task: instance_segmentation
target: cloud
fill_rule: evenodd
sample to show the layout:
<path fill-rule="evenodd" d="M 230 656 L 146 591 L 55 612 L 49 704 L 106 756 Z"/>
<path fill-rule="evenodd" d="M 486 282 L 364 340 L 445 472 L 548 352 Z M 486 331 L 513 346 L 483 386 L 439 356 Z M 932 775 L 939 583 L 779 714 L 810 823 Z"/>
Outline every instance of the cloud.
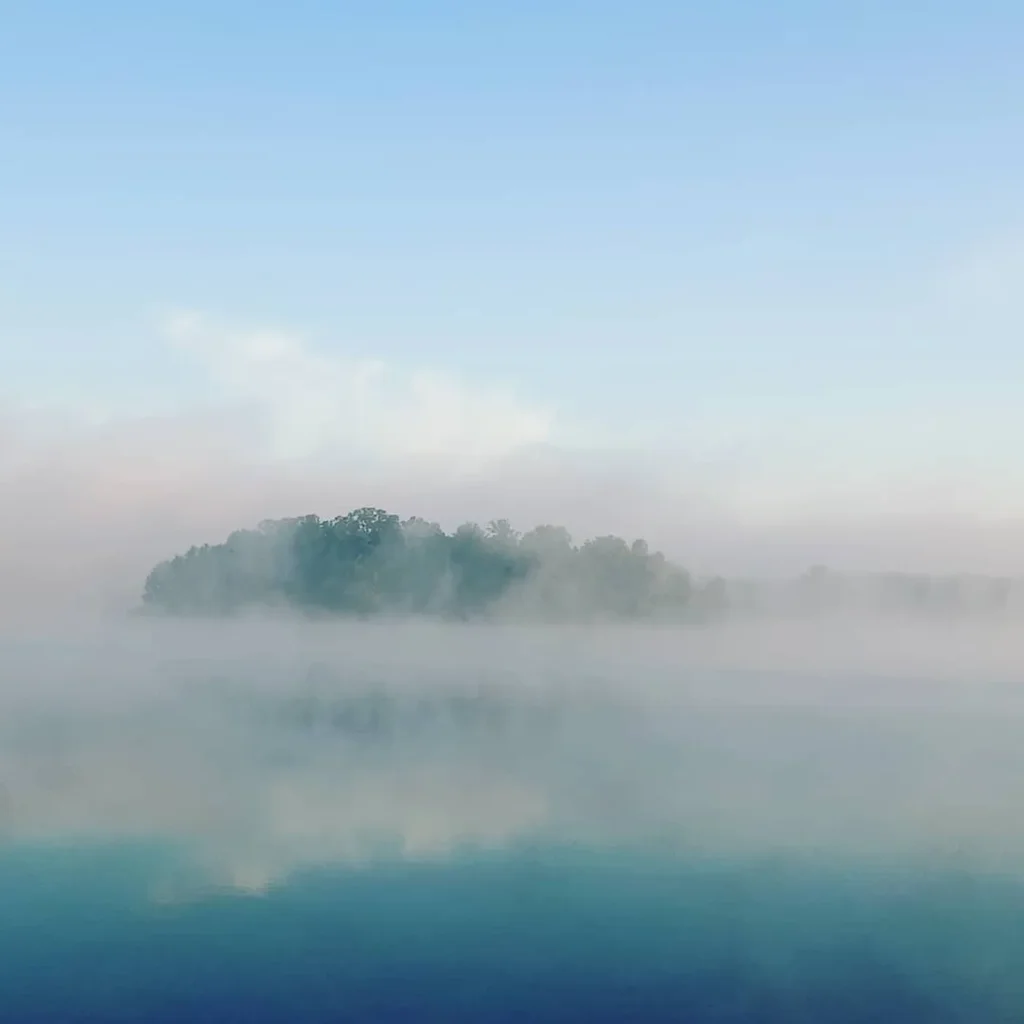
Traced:
<path fill-rule="evenodd" d="M 514 397 L 505 387 L 322 352 L 286 331 L 228 329 L 198 314 L 177 314 L 165 324 L 168 341 L 182 358 L 195 364 L 214 386 L 206 401 L 158 416 L 97 414 L 93 409 L 0 407 L 0 612 L 7 618 L 130 608 L 152 564 L 190 546 L 223 540 L 232 530 L 272 518 L 309 513 L 332 516 L 364 504 L 436 520 L 446 527 L 504 517 L 523 530 L 540 523 L 564 523 L 578 539 L 605 533 L 644 538 L 696 572 L 753 575 L 796 573 L 816 562 L 842 568 L 1024 573 L 1024 521 L 1016 476 L 1000 470 L 1005 452 L 971 461 L 969 438 L 962 439 L 956 456 L 944 460 L 958 426 L 948 421 L 915 444 L 940 450 L 929 465 L 914 464 L 908 442 L 893 438 L 888 449 L 906 448 L 899 461 L 875 464 L 857 447 L 868 432 L 883 450 L 886 420 L 865 409 L 866 426 L 844 421 L 824 431 L 761 428 L 752 420 L 716 447 L 711 431 L 646 450 L 604 446 L 597 433 L 575 424 L 576 436 L 590 436 L 591 447 L 568 446 L 569 427 L 558 413 Z M 1009 437 L 1010 421 L 992 420 L 992 430 Z"/>
<path fill-rule="evenodd" d="M 231 330 L 193 313 L 178 313 L 167 319 L 166 332 L 172 343 L 198 360 L 223 389 L 225 396 L 259 412 L 270 454 L 278 459 L 309 458 L 340 450 L 374 456 L 439 458 L 468 471 L 521 447 L 551 441 L 556 427 L 554 412 L 522 402 L 506 389 L 484 385 L 476 386 L 435 370 L 395 368 L 381 361 L 314 351 L 298 335 L 274 330 Z"/>

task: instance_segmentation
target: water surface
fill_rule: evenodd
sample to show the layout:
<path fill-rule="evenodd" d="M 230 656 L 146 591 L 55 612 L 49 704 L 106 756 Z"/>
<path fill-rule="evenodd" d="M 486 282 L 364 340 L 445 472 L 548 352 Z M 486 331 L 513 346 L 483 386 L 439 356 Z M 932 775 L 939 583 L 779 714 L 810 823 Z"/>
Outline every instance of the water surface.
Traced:
<path fill-rule="evenodd" d="M 1024 1019 L 1022 690 L 1008 677 L 948 679 L 833 669 L 741 671 L 695 661 L 661 637 L 653 654 L 631 635 L 615 647 L 513 632 L 164 631 L 147 629 L 56 644 L 8 643 L 2 652 L 0 747 L 0 1018 L 25 1021 L 644 1020 L 733 1021 L 1010 1021 Z"/>

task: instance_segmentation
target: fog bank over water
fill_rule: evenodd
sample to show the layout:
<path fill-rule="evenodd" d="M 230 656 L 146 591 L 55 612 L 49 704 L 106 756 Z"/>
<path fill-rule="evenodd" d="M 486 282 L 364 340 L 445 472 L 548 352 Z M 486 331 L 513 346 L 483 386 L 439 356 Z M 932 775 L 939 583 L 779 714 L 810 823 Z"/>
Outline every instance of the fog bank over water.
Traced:
<path fill-rule="evenodd" d="M 206 883 L 261 890 L 310 865 L 368 864 L 383 856 L 437 860 L 469 847 L 495 849 L 525 841 L 584 843 L 599 848 L 650 844 L 726 857 L 784 855 L 841 862 L 921 863 L 1016 874 L 1024 844 L 1018 812 L 1024 793 L 1024 651 L 1016 631 L 989 626 L 950 631 L 865 622 L 819 627 L 624 628 L 458 627 L 426 624 L 316 625 L 280 619 L 227 623 L 136 622 L 101 631 L 20 633 L 0 643 L 0 833 L 5 843 L 158 838 L 184 843 Z"/>
<path fill-rule="evenodd" d="M 954 465 L 944 476 L 899 479 L 823 476 L 785 451 L 691 445 L 657 449 L 600 444 L 574 447 L 542 441 L 489 454 L 468 463 L 449 450 L 416 454 L 339 444 L 301 457 L 281 455 L 267 439 L 263 412 L 247 406 L 215 405 L 206 409 L 149 417 L 8 410 L 0 427 L 0 611 L 9 621 L 119 613 L 135 605 L 144 576 L 156 563 L 194 545 L 221 542 L 234 530 L 252 527 L 262 520 L 315 513 L 328 518 L 367 505 L 439 522 L 448 531 L 463 523 L 507 519 L 521 532 L 546 523 L 566 526 L 577 541 L 608 534 L 644 540 L 695 575 L 746 578 L 792 577 L 819 563 L 844 573 L 897 571 L 1024 578 L 1024 528 L 1017 504 Z"/>
<path fill-rule="evenodd" d="M 1024 573 L 1024 534 L 1009 504 L 941 501 L 942 489 L 867 490 L 846 504 L 834 493 L 763 491 L 746 461 L 707 453 L 572 451 L 544 444 L 494 454 L 469 468 L 443 454 L 368 456 L 332 451 L 301 459 L 274 455 L 251 439 L 260 418 L 218 408 L 190 416 L 81 422 L 11 415 L 0 440 L 0 833 L 5 843 L 154 838 L 184 843 L 209 883 L 261 891 L 314 864 L 370 864 L 380 855 L 442 859 L 467 846 L 494 848 L 532 839 L 614 846 L 657 842 L 683 851 L 947 863 L 1017 872 L 1024 846 L 1018 811 L 1024 797 L 1024 646 L 1018 578 Z M 156 562 L 273 517 L 338 514 L 368 504 L 445 525 L 507 517 L 520 530 L 542 523 L 565 524 L 577 540 L 610 533 L 646 540 L 696 576 L 795 579 L 816 563 L 850 574 L 893 571 L 990 574 L 1010 600 L 951 610 L 944 598 L 917 617 L 876 602 L 832 606 L 827 586 L 793 611 L 769 581 L 756 614 L 669 625 L 445 625 L 430 621 L 305 622 L 295 616 L 173 621 L 129 617 Z"/>

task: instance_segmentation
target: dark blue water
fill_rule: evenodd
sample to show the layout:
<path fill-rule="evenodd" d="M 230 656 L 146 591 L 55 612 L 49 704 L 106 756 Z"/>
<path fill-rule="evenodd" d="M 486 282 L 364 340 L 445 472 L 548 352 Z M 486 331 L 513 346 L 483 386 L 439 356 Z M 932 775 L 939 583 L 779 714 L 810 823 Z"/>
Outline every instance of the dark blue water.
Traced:
<path fill-rule="evenodd" d="M 435 863 L 383 862 L 359 868 L 309 870 L 257 897 L 210 890 L 176 902 L 153 900 L 154 885 L 175 871 L 180 852 L 166 847 L 112 845 L 83 848 L 27 847 L 8 851 L 0 860 L 0 1017 L 6 1021 L 612 1021 L 915 1022 L 1019 1020 L 1024 1003 L 1024 887 L 1014 882 L 953 872 L 922 873 L 910 867 L 839 868 L 809 861 L 709 862 L 674 851 L 619 851 L 526 846 L 498 853 L 456 855 Z"/>

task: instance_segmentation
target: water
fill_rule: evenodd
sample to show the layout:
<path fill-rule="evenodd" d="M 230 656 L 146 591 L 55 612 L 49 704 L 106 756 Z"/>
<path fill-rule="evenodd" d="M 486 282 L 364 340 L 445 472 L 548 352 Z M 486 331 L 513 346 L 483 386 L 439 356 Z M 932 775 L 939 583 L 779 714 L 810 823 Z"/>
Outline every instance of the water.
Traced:
<path fill-rule="evenodd" d="M 0 1019 L 23 1021 L 809 1021 L 1018 1021 L 1024 1018 L 1024 875 L 1022 690 L 1008 679 L 940 680 L 828 671 L 729 671 L 688 660 L 684 648 L 631 636 L 587 640 L 506 632 L 163 631 L 147 629 L 55 643 L 9 642 L 0 655 L 6 683 L 0 700 Z"/>
<path fill-rule="evenodd" d="M 960 876 L 828 869 L 822 865 L 683 862 L 651 852 L 538 847 L 424 863 L 396 861 L 361 869 L 312 869 L 256 900 L 216 891 L 184 904 L 153 900 L 154 885 L 175 868 L 173 852 L 163 849 L 110 846 L 86 849 L 27 848 L 5 856 L 2 988 L 6 1020 L 529 1020 L 860 1021 L 1014 1020 L 1020 1009 L 1024 894 L 1018 884 Z"/>

